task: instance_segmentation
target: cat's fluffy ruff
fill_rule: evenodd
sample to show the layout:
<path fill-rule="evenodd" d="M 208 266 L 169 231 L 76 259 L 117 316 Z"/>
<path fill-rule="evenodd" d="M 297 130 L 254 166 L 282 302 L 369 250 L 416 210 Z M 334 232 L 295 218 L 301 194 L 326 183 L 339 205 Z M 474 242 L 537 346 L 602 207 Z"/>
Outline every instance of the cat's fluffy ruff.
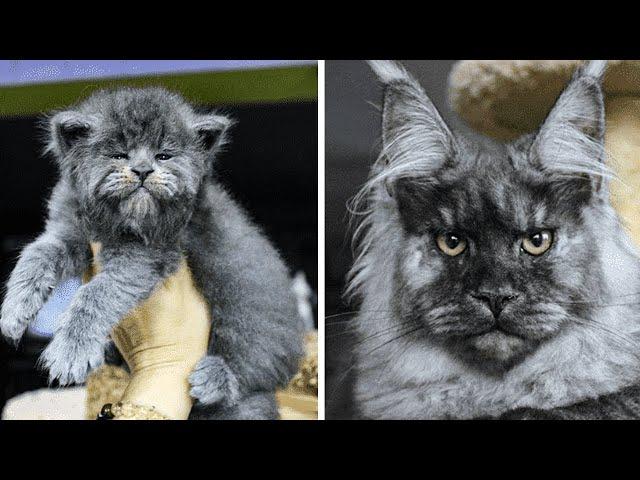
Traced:
<path fill-rule="evenodd" d="M 362 415 L 372 418 L 410 419 L 415 418 L 476 418 L 482 416 L 495 416 L 518 407 L 532 407 L 546 409 L 575 403 L 582 400 L 617 391 L 639 379 L 640 349 L 633 350 L 616 336 L 603 335 L 600 330 L 576 326 L 546 344 L 503 377 L 488 376 L 472 370 L 440 347 L 419 342 L 391 343 L 372 352 L 368 352 L 394 336 L 388 332 L 394 328 L 393 321 L 381 312 L 393 311 L 392 291 L 388 286 L 393 280 L 393 265 L 396 260 L 390 252 L 401 247 L 402 242 L 396 226 L 400 220 L 389 211 L 381 210 L 378 221 L 387 227 L 378 229 L 380 237 L 367 255 L 369 261 L 364 273 L 367 278 L 362 294 L 364 298 L 356 322 L 363 339 L 378 335 L 378 342 L 369 343 L 357 350 L 355 400 Z M 607 276 L 620 290 L 620 298 L 638 298 L 623 296 L 640 291 L 638 279 L 634 272 L 638 267 L 634 248 L 625 237 L 601 245 L 599 262 L 605 266 Z M 640 333 L 640 317 L 636 306 L 603 308 L 601 321 L 624 337 L 638 337 Z M 592 229 L 617 228 L 617 220 L 611 211 L 609 225 L 593 224 Z"/>
<path fill-rule="evenodd" d="M 409 335 L 394 341 L 399 332 L 396 315 L 398 308 L 397 291 L 390 287 L 396 283 L 399 269 L 411 267 L 411 240 L 407 238 L 393 189 L 388 184 L 395 164 L 384 155 L 394 145 L 386 146 L 358 200 L 365 214 L 358 231 L 359 251 L 352 272 L 349 292 L 363 300 L 356 323 L 361 342 L 356 351 L 355 401 L 362 416 L 372 418 L 471 418 L 497 415 L 517 407 L 554 408 L 615 391 L 640 379 L 640 361 L 637 340 L 640 330 L 640 313 L 635 305 L 640 287 L 637 274 L 640 268 L 635 250 L 607 201 L 598 201 L 583 211 L 583 228 L 596 238 L 601 238 L 592 260 L 608 288 L 594 289 L 592 300 L 602 305 L 620 305 L 596 308 L 598 326 L 587 324 L 571 323 L 502 375 L 489 375 L 474 369 L 447 350 L 424 337 L 417 339 Z M 423 176 L 433 165 L 416 162 L 408 168 L 395 168 L 401 175 Z M 599 190 L 605 174 L 595 157 L 583 170 L 598 178 L 594 190 Z M 391 81 L 398 83 L 401 67 L 384 68 L 374 64 L 374 71 L 396 72 Z M 427 282 L 434 273 L 424 268 L 415 279 L 416 283 Z M 599 150 L 583 140 L 580 144 L 597 154 Z M 397 136 L 395 146 L 408 139 Z M 606 187 L 599 194 L 605 199 Z"/>

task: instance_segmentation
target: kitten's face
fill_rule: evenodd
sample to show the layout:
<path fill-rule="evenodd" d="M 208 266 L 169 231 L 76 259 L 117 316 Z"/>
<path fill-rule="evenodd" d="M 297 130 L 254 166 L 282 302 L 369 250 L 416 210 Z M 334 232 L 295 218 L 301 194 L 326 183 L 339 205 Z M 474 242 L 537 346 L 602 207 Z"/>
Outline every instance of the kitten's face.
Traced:
<path fill-rule="evenodd" d="M 201 181 L 210 168 L 212 152 L 225 126 L 222 116 L 197 116 L 179 97 L 159 89 L 121 90 L 113 92 L 100 92 L 89 99 L 76 111 L 59 113 L 57 124 L 54 117 L 54 136 L 63 165 L 67 167 L 87 207 L 97 216 L 108 214 L 109 220 L 136 231 L 151 227 L 163 216 L 185 215 L 197 194 Z M 171 223 L 180 225 L 180 219 L 174 218 Z"/>
<path fill-rule="evenodd" d="M 398 64 L 375 60 L 371 65 L 385 85 L 382 128 L 384 148 L 365 191 L 370 191 L 382 218 L 395 211 L 386 221 L 402 240 L 395 267 L 392 303 L 402 322 L 415 323 L 423 333 L 480 369 L 503 371 L 572 324 L 585 321 L 590 315 L 589 307 L 601 291 L 603 283 L 596 255 L 601 235 L 611 235 L 617 232 L 598 232 L 594 226 L 608 200 L 603 176 L 606 172 L 603 161 L 604 108 L 600 83 L 604 65 L 596 61 L 577 73 L 561 95 L 539 131 L 507 145 L 452 133 L 418 83 Z M 374 270 L 370 260 L 363 265 L 356 264 L 355 269 Z M 371 236 L 364 245 L 382 240 Z"/>
<path fill-rule="evenodd" d="M 94 197 L 94 201 L 117 205 L 122 215 L 133 220 L 145 217 L 154 217 L 162 213 L 162 206 L 174 202 L 190 201 L 195 195 L 205 171 L 205 157 L 198 151 L 196 133 L 190 131 L 185 122 L 171 104 L 159 102 L 154 104 L 143 103 L 143 99 L 133 98 L 126 105 L 113 104 L 111 109 L 103 114 L 95 140 L 90 142 L 76 172 L 86 189 L 87 194 Z"/>
<path fill-rule="evenodd" d="M 582 213 L 589 186 L 582 181 L 555 183 L 529 168 L 523 158 L 513 158 L 517 153 L 502 147 L 459 161 L 465 167 L 451 169 L 436 183 L 428 187 L 411 182 L 399 182 L 395 189 L 405 235 L 404 246 L 398 263 L 399 293 L 404 314 L 422 323 L 429 335 L 480 367 L 501 368 L 510 365 L 544 341 L 558 334 L 568 323 L 582 321 L 588 314 L 587 307 L 594 298 L 599 271 L 593 259 L 599 241 L 584 224 Z"/>

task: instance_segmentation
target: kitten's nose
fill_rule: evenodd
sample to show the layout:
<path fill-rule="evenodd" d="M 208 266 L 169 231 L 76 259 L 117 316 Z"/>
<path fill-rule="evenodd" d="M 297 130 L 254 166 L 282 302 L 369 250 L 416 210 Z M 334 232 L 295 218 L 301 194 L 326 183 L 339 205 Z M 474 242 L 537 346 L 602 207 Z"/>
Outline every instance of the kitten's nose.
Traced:
<path fill-rule="evenodd" d="M 142 182 L 152 173 L 153 173 L 154 169 L 149 167 L 138 167 L 130 169 L 140 178 L 141 182 Z"/>
<path fill-rule="evenodd" d="M 479 292 L 471 295 L 487 305 L 496 319 L 497 319 L 502 311 L 505 307 L 507 303 L 516 299 L 517 295 L 512 293 L 508 294 L 498 293 L 483 292 Z"/>

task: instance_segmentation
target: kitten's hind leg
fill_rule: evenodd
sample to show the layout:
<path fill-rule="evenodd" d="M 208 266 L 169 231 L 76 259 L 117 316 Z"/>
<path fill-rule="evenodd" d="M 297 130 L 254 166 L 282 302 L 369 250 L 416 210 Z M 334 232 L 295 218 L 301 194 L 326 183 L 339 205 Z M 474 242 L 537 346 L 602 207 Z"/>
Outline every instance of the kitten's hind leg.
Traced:
<path fill-rule="evenodd" d="M 190 395 L 200 403 L 206 405 L 210 405 L 231 406 L 237 402 L 239 395 L 239 385 L 236 377 L 222 357 L 214 355 L 206 355 L 197 363 L 189 377 L 190 389 Z"/>
<path fill-rule="evenodd" d="M 196 402 L 193 407 L 189 418 L 196 420 L 275 420 L 279 418 L 278 408 L 274 392 L 253 392 L 241 398 L 232 406 L 227 407 L 217 406 L 209 406 Z"/>

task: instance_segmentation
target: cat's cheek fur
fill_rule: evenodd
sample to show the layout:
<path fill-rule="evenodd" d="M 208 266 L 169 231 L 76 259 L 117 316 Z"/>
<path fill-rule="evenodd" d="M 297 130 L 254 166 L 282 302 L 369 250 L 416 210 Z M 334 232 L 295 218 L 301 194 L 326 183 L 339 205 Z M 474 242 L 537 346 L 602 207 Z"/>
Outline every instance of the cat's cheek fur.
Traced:
<path fill-rule="evenodd" d="M 410 235 L 405 241 L 405 245 L 401 255 L 400 266 L 401 275 L 406 286 L 413 292 L 417 291 L 435 282 L 444 269 L 444 263 L 442 258 L 438 254 L 434 252 L 425 236 L 418 236 Z"/>

